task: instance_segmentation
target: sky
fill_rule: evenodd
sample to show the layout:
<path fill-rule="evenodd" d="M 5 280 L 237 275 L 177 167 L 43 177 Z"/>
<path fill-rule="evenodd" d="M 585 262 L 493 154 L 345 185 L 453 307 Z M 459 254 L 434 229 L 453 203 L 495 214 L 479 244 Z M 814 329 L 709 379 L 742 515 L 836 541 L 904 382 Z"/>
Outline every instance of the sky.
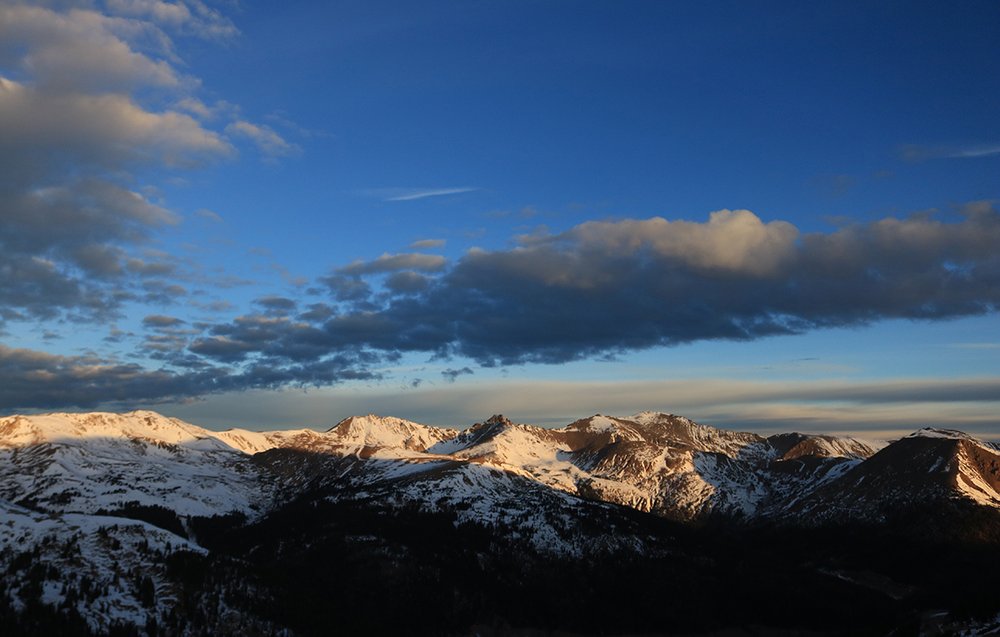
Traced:
<path fill-rule="evenodd" d="M 460 428 L 500 412 L 517 421 L 558 427 L 586 415 L 662 410 L 721 427 L 762 431 L 830 431 L 887 438 L 932 424 L 1000 438 L 1000 40 L 997 2 L 646 2 L 528 1 L 267 3 L 139 0 L 0 2 L 0 413 L 148 408 L 211 428 L 327 427 L 350 415 L 370 412 Z"/>

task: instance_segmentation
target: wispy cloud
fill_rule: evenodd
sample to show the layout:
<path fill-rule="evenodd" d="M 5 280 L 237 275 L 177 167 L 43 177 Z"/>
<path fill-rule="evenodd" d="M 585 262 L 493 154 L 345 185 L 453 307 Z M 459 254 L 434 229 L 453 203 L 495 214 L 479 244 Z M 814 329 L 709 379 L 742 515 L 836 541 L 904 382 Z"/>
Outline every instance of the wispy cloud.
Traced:
<path fill-rule="evenodd" d="M 441 248 L 446 245 L 446 239 L 423 239 L 421 240 L 417 240 L 410 244 L 410 248 L 415 249 L 430 249 Z"/>
<path fill-rule="evenodd" d="M 197 209 L 194 214 L 200 218 L 215 223 L 223 223 L 223 218 L 216 212 L 206 208 Z"/>
<path fill-rule="evenodd" d="M 423 189 L 401 190 L 394 190 L 395 194 L 389 194 L 385 191 L 384 201 L 392 201 L 397 202 L 418 200 L 427 198 L 444 196 L 472 192 L 479 190 L 477 187 L 453 187 L 449 188 Z"/>
<path fill-rule="evenodd" d="M 225 132 L 233 136 L 245 137 L 254 143 L 267 158 L 273 158 L 295 154 L 300 151 L 298 146 L 287 141 L 268 126 L 255 124 L 244 120 L 239 120 L 230 124 L 225 128 Z"/>
<path fill-rule="evenodd" d="M 949 157 L 958 158 L 969 158 L 982 157 L 1000 154 L 1000 145 L 994 145 L 990 146 L 982 146 L 959 149 L 952 153 Z"/>
<path fill-rule="evenodd" d="M 1000 144 L 986 144 L 954 145 L 929 146 L 914 144 L 903 145 L 900 150 L 900 156 L 907 161 L 915 162 L 933 159 L 948 159 L 981 158 L 1000 154 Z"/>
<path fill-rule="evenodd" d="M 959 349 L 980 350 L 1000 350 L 1000 342 L 968 342 L 964 343 L 957 343 L 951 344 L 951 347 Z"/>

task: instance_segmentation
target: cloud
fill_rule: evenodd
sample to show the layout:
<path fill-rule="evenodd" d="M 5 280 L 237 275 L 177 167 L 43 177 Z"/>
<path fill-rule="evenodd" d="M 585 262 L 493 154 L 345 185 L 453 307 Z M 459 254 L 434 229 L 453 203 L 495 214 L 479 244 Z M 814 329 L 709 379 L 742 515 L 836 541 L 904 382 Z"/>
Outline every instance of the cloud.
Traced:
<path fill-rule="evenodd" d="M 126 364 L 90 356 L 60 356 L 24 349 L 13 349 L 0 344 L 0 405 L 7 409 L 76 407 L 90 407 L 122 401 L 155 401 L 173 398 L 182 398 L 211 389 L 217 381 L 209 375 L 184 376 L 162 371 L 149 371 L 134 363 Z M 202 382 L 207 384 L 199 391 L 197 385 Z"/>
<path fill-rule="evenodd" d="M 563 362 L 706 340 L 749 340 L 839 326 L 860 326 L 887 319 L 935 320 L 995 312 L 1000 305 L 1000 215 L 990 203 L 976 202 L 961 208 L 959 216 L 944 221 L 927 214 L 846 225 L 829 232 L 803 233 L 786 221 L 764 221 L 749 211 L 718 211 L 701 222 L 654 219 L 588 222 L 559 233 L 522 237 L 514 248 L 494 251 L 472 250 L 454 262 L 421 253 L 390 254 L 341 267 L 320 280 L 330 295 L 330 303 L 314 303 L 298 314 L 295 300 L 274 296 L 256 299 L 259 311 L 219 323 L 199 323 L 187 331 L 164 332 L 146 342 L 146 353 L 166 367 L 144 380 L 142 387 L 160 386 L 164 395 L 186 388 L 190 396 L 245 389 L 334 384 L 353 379 L 377 379 L 406 353 L 425 353 L 442 360 L 460 357 L 484 366 Z M 882 385 L 868 393 L 864 386 L 809 387 L 802 399 L 858 406 L 926 400 L 998 401 L 996 383 L 986 382 L 959 386 Z M 780 396 L 755 387 L 741 397 L 737 387 L 729 387 L 731 402 L 782 401 L 795 393 L 780 388 Z M 152 278 L 144 284 L 168 301 L 186 293 Z M 471 372 L 471 367 L 456 366 L 442 372 L 446 380 Z M 203 379 L 210 372 L 214 382 L 183 384 L 182 379 Z"/>
<path fill-rule="evenodd" d="M 221 223 L 224 221 L 221 215 L 213 211 L 208 209 L 203 208 L 195 211 L 195 215 L 210 222 L 215 223 Z"/>
<path fill-rule="evenodd" d="M 448 188 L 415 189 L 409 190 L 393 189 L 378 191 L 383 193 L 384 201 L 396 202 L 411 201 L 434 197 L 446 196 L 451 195 L 478 191 L 480 189 L 473 187 L 452 187 Z M 395 194 L 385 194 L 390 192 Z"/>
<path fill-rule="evenodd" d="M 135 174 L 153 169 L 186 170 L 233 155 L 236 151 L 224 133 L 206 126 L 200 118 L 218 115 L 235 118 L 235 108 L 220 102 L 210 109 L 195 96 L 200 81 L 185 74 L 171 34 L 193 35 L 215 39 L 236 35 L 231 21 L 198 0 L 169 3 L 152 0 L 109 0 L 103 14 L 88 3 L 27 4 L 14 2 L 0 5 L 0 211 L 0 320 L 54 319 L 105 320 L 120 315 L 124 304 L 145 299 L 170 303 L 186 292 L 176 279 L 183 277 L 182 262 L 165 255 L 149 256 L 147 248 L 163 229 L 181 220 L 172 210 L 142 194 L 152 190 L 134 186 Z M 241 119 L 231 123 L 239 131 L 255 131 L 265 152 L 278 152 L 282 145 L 263 128 Z"/>
<path fill-rule="evenodd" d="M 468 367 L 464 367 L 457 369 L 446 369 L 441 372 L 441 374 L 448 383 L 454 383 L 457 378 L 462 375 L 471 375 L 474 373 L 472 369 Z"/>
<path fill-rule="evenodd" d="M 254 300 L 254 304 L 262 308 L 268 315 L 283 316 L 295 311 L 297 304 L 295 300 L 279 296 L 271 295 L 258 298 Z"/>
<path fill-rule="evenodd" d="M 199 0 L 168 2 L 157 0 L 106 0 L 106 6 L 113 14 L 130 17 L 147 18 L 158 24 L 209 39 L 227 39 L 237 35 L 238 31 L 234 24 L 226 17 Z"/>
<path fill-rule="evenodd" d="M 155 329 L 174 328 L 185 324 L 184 320 L 174 317 L 163 315 L 147 315 L 142 322 L 144 327 Z"/>
<path fill-rule="evenodd" d="M 901 146 L 900 155 L 905 161 L 916 162 L 932 159 L 964 159 L 988 157 L 1000 154 L 1000 144 L 991 143 L 984 144 L 937 146 L 928 146 L 912 144 Z"/>
<path fill-rule="evenodd" d="M 268 126 L 255 124 L 244 120 L 239 120 L 229 124 L 224 131 L 231 136 L 244 137 L 252 141 L 266 157 L 273 158 L 292 155 L 300 151 L 299 147 L 287 141 Z"/>
<path fill-rule="evenodd" d="M 959 349 L 982 350 L 1000 350 L 1000 342 L 971 342 L 967 343 L 956 343 L 950 346 Z"/>
<path fill-rule="evenodd" d="M 1000 154 L 1000 145 L 982 145 L 980 146 L 966 147 L 953 150 L 949 157 L 956 158 L 975 158 L 996 155 Z"/>
<path fill-rule="evenodd" d="M 442 256 L 417 253 L 410 253 L 392 254 L 386 253 L 371 261 L 357 261 L 338 269 L 338 273 L 350 275 L 363 275 L 393 272 L 404 270 L 416 270 L 430 272 L 443 270 L 447 260 Z"/>
<path fill-rule="evenodd" d="M 261 365 L 252 365 L 238 373 L 224 367 L 211 366 L 194 359 L 185 371 L 149 370 L 135 363 L 124 363 L 91 355 L 81 356 L 60 356 L 32 350 L 10 348 L 0 344 L 0 408 L 9 411 L 23 409 L 52 409 L 70 407 L 92 408 L 97 406 L 124 407 L 163 402 L 182 402 L 191 397 L 251 389 L 271 389 L 293 385 L 327 385 L 348 380 L 377 379 L 378 375 L 362 367 L 367 362 L 351 356 L 335 355 L 306 364 L 277 368 Z"/>
<path fill-rule="evenodd" d="M 421 240 L 417 240 L 410 244 L 410 248 L 419 250 L 440 248 L 444 247 L 446 243 L 446 239 L 423 239 Z"/>
<path fill-rule="evenodd" d="M 394 272 L 387 277 L 384 283 L 385 288 L 396 294 L 415 294 L 426 291 L 430 286 L 432 282 L 431 278 L 415 272 L 410 271 Z"/>
<path fill-rule="evenodd" d="M 425 262 L 437 268 L 408 288 L 390 277 L 386 282 L 394 294 L 385 295 L 363 277 L 416 266 L 415 255 L 392 255 L 342 268 L 354 276 L 340 274 L 324 279 L 335 299 L 352 303 L 314 321 L 278 321 L 247 317 L 211 327 L 212 339 L 195 345 L 192 350 L 226 362 L 262 359 L 303 363 L 332 352 L 370 351 L 377 361 L 407 352 L 427 352 L 439 357 L 462 356 L 484 366 L 562 362 L 705 340 L 748 340 L 838 326 L 856 326 L 893 318 L 932 320 L 994 312 L 1000 303 L 1000 215 L 988 203 L 967 205 L 958 221 L 946 222 L 924 215 L 845 226 L 829 233 L 801 233 L 788 222 L 764 222 L 748 211 L 723 211 L 711 214 L 706 222 L 669 222 L 660 218 L 586 223 L 559 234 L 536 236 L 509 251 L 471 251 L 447 268 L 440 262 Z"/>

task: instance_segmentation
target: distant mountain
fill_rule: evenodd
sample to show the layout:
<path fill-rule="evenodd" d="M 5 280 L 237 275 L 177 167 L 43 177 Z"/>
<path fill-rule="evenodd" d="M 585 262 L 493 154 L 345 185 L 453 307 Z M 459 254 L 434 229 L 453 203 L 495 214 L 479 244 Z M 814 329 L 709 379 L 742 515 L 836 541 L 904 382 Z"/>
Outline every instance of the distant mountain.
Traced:
<path fill-rule="evenodd" d="M 517 554 L 527 564 L 597 564 L 605 561 L 665 563 L 690 575 L 724 569 L 698 539 L 722 534 L 812 534 L 834 529 L 870 529 L 905 541 L 976 542 L 1000 547 L 1000 451 L 961 432 L 925 429 L 891 443 L 800 433 L 761 436 L 712 428 L 672 414 L 641 412 L 629 417 L 591 416 L 557 429 L 540 428 L 495 416 L 461 431 L 375 415 L 348 417 L 327 431 L 212 431 L 148 411 L 126 413 L 54 414 L 0 418 L 0 573 L 10 622 L 77 620 L 84 631 L 181 629 L 191 633 L 297 630 L 311 632 L 294 618 L 233 610 L 273 586 L 292 565 L 314 566 L 324 551 L 336 551 L 338 565 L 360 554 L 383 570 L 439 569 L 452 558 L 472 571 L 489 567 L 520 581 L 499 558 Z M 214 591 L 216 607 L 196 611 L 191 591 Z M 220 580 L 201 570 L 197 585 L 183 582 L 198 563 L 213 563 Z M 838 570 L 810 569 L 820 588 Z M 879 591 L 913 589 L 877 585 Z"/>

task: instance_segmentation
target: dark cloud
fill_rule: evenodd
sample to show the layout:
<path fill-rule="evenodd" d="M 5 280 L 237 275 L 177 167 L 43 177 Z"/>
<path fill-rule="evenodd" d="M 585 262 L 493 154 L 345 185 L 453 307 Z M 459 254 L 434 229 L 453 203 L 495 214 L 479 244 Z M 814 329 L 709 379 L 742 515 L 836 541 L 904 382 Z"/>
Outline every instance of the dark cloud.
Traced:
<path fill-rule="evenodd" d="M 464 367 L 457 369 L 453 369 L 449 368 L 442 371 L 441 374 L 447 382 L 453 383 L 460 375 L 470 375 L 474 373 L 472 369 L 468 367 Z"/>
<path fill-rule="evenodd" d="M 373 293 L 363 278 L 347 278 L 357 283 L 355 305 L 327 316 L 334 308 L 291 321 L 249 316 L 211 328 L 212 336 L 194 344 L 191 350 L 227 362 L 264 358 L 302 363 L 336 352 L 372 351 L 385 355 L 412 352 L 465 356 L 486 367 L 531 362 L 554 363 L 708 339 L 747 340 L 826 327 L 860 325 L 891 318 L 933 320 L 995 311 L 1000 301 L 1000 216 L 991 205 L 969 204 L 957 219 L 946 221 L 925 215 L 844 226 L 830 233 L 803 234 L 786 222 L 765 223 L 748 211 L 715 212 L 707 223 L 671 222 L 661 219 L 585 223 L 559 235 L 533 235 L 515 249 L 495 252 L 472 251 L 438 276 L 430 277 L 406 296 Z M 331 285 L 333 297 L 343 299 L 343 287 Z M 399 292 L 398 283 L 388 279 L 388 287 Z"/>
<path fill-rule="evenodd" d="M 375 380 L 379 376 L 368 369 L 373 362 L 371 358 L 342 355 L 332 356 L 302 364 L 283 367 L 255 364 L 237 372 L 228 368 L 207 365 L 199 358 L 189 358 L 183 371 L 149 370 L 138 364 L 120 362 L 91 355 L 77 356 L 61 356 L 25 349 L 15 349 L 0 345 L 0 408 L 7 410 L 74 407 L 90 408 L 102 405 L 133 406 L 161 402 L 182 400 L 214 393 L 250 389 L 270 389 L 292 385 L 327 385 L 349 380 Z"/>
<path fill-rule="evenodd" d="M 397 294 L 414 294 L 426 291 L 429 287 L 431 282 L 430 278 L 421 274 L 410 271 L 404 271 L 390 274 L 382 284 L 390 291 Z"/>
<path fill-rule="evenodd" d="M 320 278 L 320 282 L 326 286 L 335 300 L 345 302 L 352 302 L 363 301 L 367 299 L 371 296 L 372 290 L 368 283 L 358 277 L 334 274 L 329 276 Z"/>
<path fill-rule="evenodd" d="M 315 303 L 307 306 L 307 310 L 299 315 L 298 318 L 303 321 L 316 323 L 320 323 L 332 317 L 336 314 L 336 309 L 324 303 Z"/>
<path fill-rule="evenodd" d="M 140 285 L 142 292 L 138 298 L 147 303 L 163 306 L 170 305 L 178 302 L 181 297 L 185 297 L 188 293 L 187 289 L 180 285 L 166 280 L 155 279 L 145 281 Z"/>
<path fill-rule="evenodd" d="M 55 408 L 67 406 L 87 407 L 122 401 L 155 401 L 170 398 L 185 397 L 210 391 L 217 381 L 212 375 L 196 376 L 179 376 L 168 372 L 147 370 L 139 365 L 111 362 L 88 356 L 64 357 L 23 349 L 12 349 L 0 345 L 0 405 L 8 409 L 29 408 Z"/>
<path fill-rule="evenodd" d="M 805 234 L 783 221 L 766 223 L 748 211 L 720 211 L 702 223 L 653 219 L 586 223 L 559 234 L 536 234 L 522 238 L 516 248 L 499 251 L 472 251 L 440 272 L 359 268 L 368 274 L 344 274 L 342 268 L 322 280 L 335 303 L 315 303 L 293 316 L 298 304 L 283 297 L 262 297 L 254 304 L 264 312 L 241 316 L 227 322 L 178 326 L 147 324 L 155 332 L 140 350 L 167 367 L 148 372 L 138 367 L 6 350 L 8 370 L 19 369 L 38 384 L 34 397 L 48 387 L 56 404 L 66 404 L 78 393 L 94 403 L 115 378 L 124 380 L 113 400 L 187 396 L 241 389 L 333 384 L 347 380 L 380 378 L 378 368 L 410 352 L 428 353 L 437 358 L 465 357 L 483 366 L 559 362 L 711 339 L 746 340 L 836 326 L 857 326 L 887 319 L 933 320 L 995 312 L 1000 302 L 1000 215 L 991 205 L 977 202 L 946 218 L 927 214 L 843 226 L 830 232 Z M 848 394 L 831 387 L 824 396 L 826 400 L 866 401 L 855 387 Z M 976 399 L 995 397 L 994 385 L 976 387 L 963 394 Z M 470 366 L 442 371 L 446 381 L 473 372 Z M 912 398 L 912 386 L 898 388 L 900 400 Z M 870 400 L 885 402 L 886 386 Z M 87 373 L 95 374 L 95 384 L 87 385 Z M 8 393 L 8 404 L 24 405 Z"/>
<path fill-rule="evenodd" d="M 296 310 L 298 304 L 295 300 L 284 297 L 276 296 L 268 296 L 260 297 L 254 300 L 254 304 L 262 308 L 265 313 L 272 315 L 286 315 Z"/>
<path fill-rule="evenodd" d="M 184 320 L 174 317 L 163 315 L 149 315 L 144 317 L 142 322 L 144 327 L 155 329 L 170 328 L 178 327 L 186 323 Z"/>

